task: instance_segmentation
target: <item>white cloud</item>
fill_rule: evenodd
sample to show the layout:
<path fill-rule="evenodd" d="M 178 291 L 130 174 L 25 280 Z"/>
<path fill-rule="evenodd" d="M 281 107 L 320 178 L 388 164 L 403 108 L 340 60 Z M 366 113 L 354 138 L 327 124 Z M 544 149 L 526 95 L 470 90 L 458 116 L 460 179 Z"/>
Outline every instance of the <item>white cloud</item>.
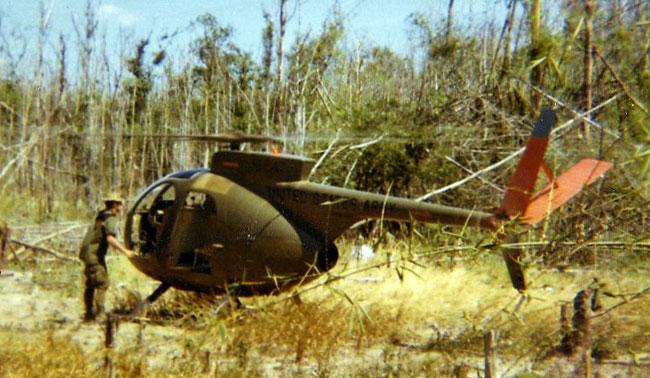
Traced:
<path fill-rule="evenodd" d="M 131 27 L 139 22 L 139 17 L 132 13 L 122 8 L 115 5 L 109 4 L 102 4 L 98 10 L 98 17 L 103 20 L 111 22 L 117 22 L 122 26 Z"/>

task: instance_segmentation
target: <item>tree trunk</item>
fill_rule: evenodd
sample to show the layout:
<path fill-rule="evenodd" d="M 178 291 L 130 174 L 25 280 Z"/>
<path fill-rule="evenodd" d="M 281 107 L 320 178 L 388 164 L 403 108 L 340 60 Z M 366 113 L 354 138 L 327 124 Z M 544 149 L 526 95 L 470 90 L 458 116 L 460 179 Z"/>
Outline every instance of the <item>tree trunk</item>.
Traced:
<path fill-rule="evenodd" d="M 584 59 L 584 81 L 583 90 L 585 105 L 585 112 L 590 113 L 592 106 L 592 90 L 591 86 L 592 76 L 592 52 L 593 48 L 592 43 L 592 23 L 595 10 L 595 2 L 592 0 L 585 0 L 585 11 L 586 15 L 585 30 Z M 588 142 L 590 138 L 589 127 L 589 123 L 583 120 L 582 127 L 584 139 Z M 588 114 L 587 117 L 592 118 Z"/>
<path fill-rule="evenodd" d="M 499 80 L 501 80 L 506 76 L 510 69 L 511 59 L 511 53 L 512 49 L 511 45 L 512 35 L 512 30 L 515 18 L 516 10 L 517 0 L 511 0 L 510 7 L 506 23 L 504 32 L 503 61 Z"/>
<path fill-rule="evenodd" d="M 284 84 L 284 39 L 286 31 L 287 17 L 287 8 L 288 0 L 279 0 L 280 2 L 279 30 L 278 36 L 277 59 L 277 80 L 278 88 L 281 88 Z"/>
<path fill-rule="evenodd" d="M 453 22 L 453 10 L 454 0 L 449 0 L 448 9 L 447 21 L 446 30 L 446 42 L 449 43 L 452 36 Z"/>
<path fill-rule="evenodd" d="M 531 2 L 529 12 L 530 34 L 531 48 L 530 46 L 529 58 L 532 63 L 542 58 L 540 38 L 541 20 L 541 0 L 530 0 Z M 538 64 L 532 69 L 530 78 L 532 85 L 541 89 L 543 77 L 542 64 Z M 537 118 L 541 104 L 541 96 L 534 88 L 531 92 L 532 108 L 533 116 Z"/>
<path fill-rule="evenodd" d="M 281 131 L 286 130 L 286 100 L 284 64 L 284 39 L 286 31 L 286 25 L 288 20 L 287 9 L 288 0 L 280 0 L 280 8 L 279 27 L 277 47 L 277 62 L 276 85 L 276 102 L 277 106 L 275 110 L 277 117 L 277 121 Z M 286 148 L 286 144 L 283 148 Z"/>

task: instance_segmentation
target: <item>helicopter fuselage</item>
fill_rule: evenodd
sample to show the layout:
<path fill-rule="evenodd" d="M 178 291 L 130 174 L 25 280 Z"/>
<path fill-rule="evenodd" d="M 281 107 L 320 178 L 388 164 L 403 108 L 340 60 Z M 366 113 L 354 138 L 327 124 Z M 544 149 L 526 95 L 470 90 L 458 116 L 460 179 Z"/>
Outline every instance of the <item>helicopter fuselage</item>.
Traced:
<path fill-rule="evenodd" d="M 507 186 L 502 204 L 491 213 L 439 205 L 386 195 L 359 191 L 309 182 L 308 178 L 315 165 L 315 160 L 289 155 L 229 150 L 214 153 L 209 167 L 174 173 L 152 184 L 137 198 L 126 218 L 126 244 L 137 253 L 130 260 L 142 272 L 161 282 L 161 286 L 147 299 L 152 301 L 169 287 L 212 293 L 229 292 L 237 296 L 277 293 L 304 282 L 312 280 L 334 267 L 340 255 L 334 241 L 355 223 L 370 218 L 412 222 L 439 223 L 482 228 L 497 232 L 499 238 L 503 237 L 503 223 L 514 219 L 524 224 L 534 225 L 608 171 L 612 163 L 585 158 L 555 179 L 544 163 L 544 154 L 548 146 L 550 133 L 557 120 L 555 111 L 544 109 L 534 127 L 522 156 Z M 513 285 L 520 292 L 526 289 L 524 270 L 519 260 L 519 249 L 501 251 Z M 216 136 L 218 140 L 234 142 L 262 142 L 271 139 L 236 136 L 225 138 Z M 546 173 L 549 183 L 540 191 L 535 190 L 540 169 Z"/>
<path fill-rule="evenodd" d="M 298 280 L 316 277 L 318 273 L 329 270 L 336 262 L 338 255 L 336 247 L 318 235 L 293 221 L 261 197 L 226 178 L 206 171 L 199 171 L 187 179 L 171 176 L 155 185 L 140 199 L 139 204 L 146 203 L 148 195 L 162 195 L 157 199 L 152 197 L 152 206 L 135 206 L 127 221 L 127 241 L 140 253 L 133 261 L 137 268 L 152 277 L 178 288 L 208 292 L 218 292 L 229 288 L 238 291 L 240 295 L 264 293 L 282 289 Z"/>
<path fill-rule="evenodd" d="M 474 225 L 494 230 L 498 224 L 494 214 L 418 202 L 406 199 L 311 183 L 306 180 L 314 161 L 294 156 L 232 151 L 222 151 L 214 154 L 210 169 L 198 169 L 172 174 L 154 183 L 140 195 L 127 215 L 126 228 L 127 245 L 138 252 L 131 260 L 139 270 L 153 278 L 180 289 L 218 293 L 231 289 L 240 296 L 280 292 L 296 284 L 309 281 L 329 270 L 336 264 L 339 254 L 334 241 L 354 223 L 367 218 L 377 218 Z"/>

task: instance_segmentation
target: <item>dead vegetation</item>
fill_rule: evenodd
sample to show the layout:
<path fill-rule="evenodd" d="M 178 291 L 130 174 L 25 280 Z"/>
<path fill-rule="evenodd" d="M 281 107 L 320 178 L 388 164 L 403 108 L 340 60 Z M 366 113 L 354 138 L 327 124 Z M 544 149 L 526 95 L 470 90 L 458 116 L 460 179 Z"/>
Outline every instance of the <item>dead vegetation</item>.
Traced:
<path fill-rule="evenodd" d="M 410 264 L 401 276 L 395 273 L 396 259 L 389 266 L 381 263 L 388 251 L 398 255 L 397 246 L 386 246 L 383 253 L 364 263 L 350 257 L 328 276 L 300 289 L 301 305 L 290 299 L 295 292 L 275 297 L 242 298 L 243 309 L 220 306 L 220 299 L 172 290 L 155 303 L 146 317 L 136 322 L 118 322 L 111 349 L 105 349 L 105 324 L 82 324 L 81 317 L 79 265 L 37 255 L 22 266 L 13 262 L 2 272 L 0 295 L 0 340 L 11 348 L 0 348 L 0 376 L 30 376 L 47 370 L 49 376 L 94 376 L 107 373 L 106 359 L 110 357 L 112 372 L 118 376 L 195 376 L 199 374 L 225 376 L 452 376 L 466 370 L 469 376 L 484 375 L 484 334 L 496 333 L 495 363 L 498 376 L 567 376 L 581 367 L 580 355 L 572 357 L 557 352 L 563 337 L 560 309 L 565 304 L 572 306 L 576 293 L 593 286 L 594 277 L 598 277 L 601 309 L 590 313 L 590 350 L 593 357 L 592 371 L 647 373 L 646 361 L 650 340 L 650 321 L 645 314 L 650 306 L 648 264 L 638 264 L 636 273 L 611 269 L 531 270 L 531 287 L 523 296 L 512 289 L 499 257 L 493 254 L 453 262 L 443 257 L 436 268 Z M 118 256 L 109 261 L 112 282 L 111 299 L 113 310 L 133 308 L 137 296 L 146 295 L 155 285 Z M 13 315 L 7 307 L 14 302 L 28 308 Z M 34 362 L 28 356 L 35 355 L 43 356 Z M 11 295 L 20 298 L 11 303 Z"/>
<path fill-rule="evenodd" d="M 0 30 L 0 213 L 7 225 L 0 224 L 0 251 L 7 240 L 0 270 L 0 376 L 172 376 L 485 376 L 485 334 L 496 333 L 495 375 L 520 377 L 594 375 L 650 376 L 650 345 L 648 235 L 649 120 L 648 1 L 574 1 L 557 4 L 563 27 L 554 31 L 540 18 L 542 1 L 510 1 L 501 33 L 491 25 L 478 26 L 479 34 L 454 29 L 454 1 L 450 1 L 444 34 L 425 15 L 415 14 L 408 20 L 415 56 L 405 57 L 387 48 L 360 43 L 352 50 L 344 48 L 345 21 L 333 16 L 320 31 L 288 42 L 283 34 L 290 19 L 265 17 L 263 60 L 258 63 L 234 44 L 231 30 L 209 14 L 195 20 L 192 45 L 181 51 L 171 50 L 172 39 L 129 40 L 131 47 L 115 53 L 129 58 L 122 62 L 102 61 L 94 2 L 89 1 L 75 39 L 48 40 L 48 24 L 40 22 L 40 48 L 56 46 L 55 56 L 30 64 L 30 50 L 15 51 L 8 41 L 25 39 L 19 31 Z M 611 175 L 539 227 L 529 231 L 513 230 L 527 251 L 525 262 L 530 268 L 530 288 L 523 296 L 512 289 L 491 237 L 443 227 L 366 226 L 354 231 L 369 238 L 379 255 L 366 263 L 345 255 L 336 270 L 311 285 L 298 289 L 302 306 L 290 299 L 296 294 L 244 299 L 244 309 L 232 310 L 218 299 L 171 291 L 163 296 L 139 323 L 120 322 L 111 349 L 104 348 L 105 326 L 80 324 L 80 268 L 74 261 L 82 228 L 103 191 L 118 188 L 129 198 L 150 181 L 176 169 L 202 165 L 212 147 L 169 136 L 239 131 L 283 137 L 286 150 L 319 159 L 313 181 L 413 197 L 428 196 L 437 202 L 472 208 L 488 208 L 498 203 L 515 156 L 540 106 L 557 107 L 562 122 L 551 144 L 548 163 L 553 169 L 589 155 L 617 163 Z M 117 313 L 128 311 L 156 286 L 117 257 L 110 261 L 112 304 Z M 597 277 L 602 309 L 573 312 L 575 295 L 592 287 Z M 70 52 L 75 44 L 79 52 L 78 73 L 70 72 Z M 186 55 L 194 58 L 182 69 L 171 62 Z M 561 346 L 584 350 L 564 354 Z M 343 240 L 342 250 L 351 250 L 351 242 Z M 589 337 L 578 340 L 575 334 L 588 332 Z"/>

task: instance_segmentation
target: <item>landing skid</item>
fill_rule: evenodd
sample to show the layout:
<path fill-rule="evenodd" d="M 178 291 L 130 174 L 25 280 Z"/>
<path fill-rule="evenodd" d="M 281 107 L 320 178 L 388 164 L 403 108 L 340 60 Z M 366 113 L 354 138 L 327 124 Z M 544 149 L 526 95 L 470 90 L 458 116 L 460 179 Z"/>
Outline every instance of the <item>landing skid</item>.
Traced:
<path fill-rule="evenodd" d="M 231 311 L 240 309 L 244 307 L 238 297 L 232 296 L 227 293 L 213 311 L 214 315 L 218 315 L 224 308 L 229 307 Z"/>
<path fill-rule="evenodd" d="M 137 318 L 144 314 L 151 304 L 155 301 L 171 287 L 169 284 L 163 282 L 144 300 L 139 302 L 132 312 L 127 316 L 131 319 Z"/>

